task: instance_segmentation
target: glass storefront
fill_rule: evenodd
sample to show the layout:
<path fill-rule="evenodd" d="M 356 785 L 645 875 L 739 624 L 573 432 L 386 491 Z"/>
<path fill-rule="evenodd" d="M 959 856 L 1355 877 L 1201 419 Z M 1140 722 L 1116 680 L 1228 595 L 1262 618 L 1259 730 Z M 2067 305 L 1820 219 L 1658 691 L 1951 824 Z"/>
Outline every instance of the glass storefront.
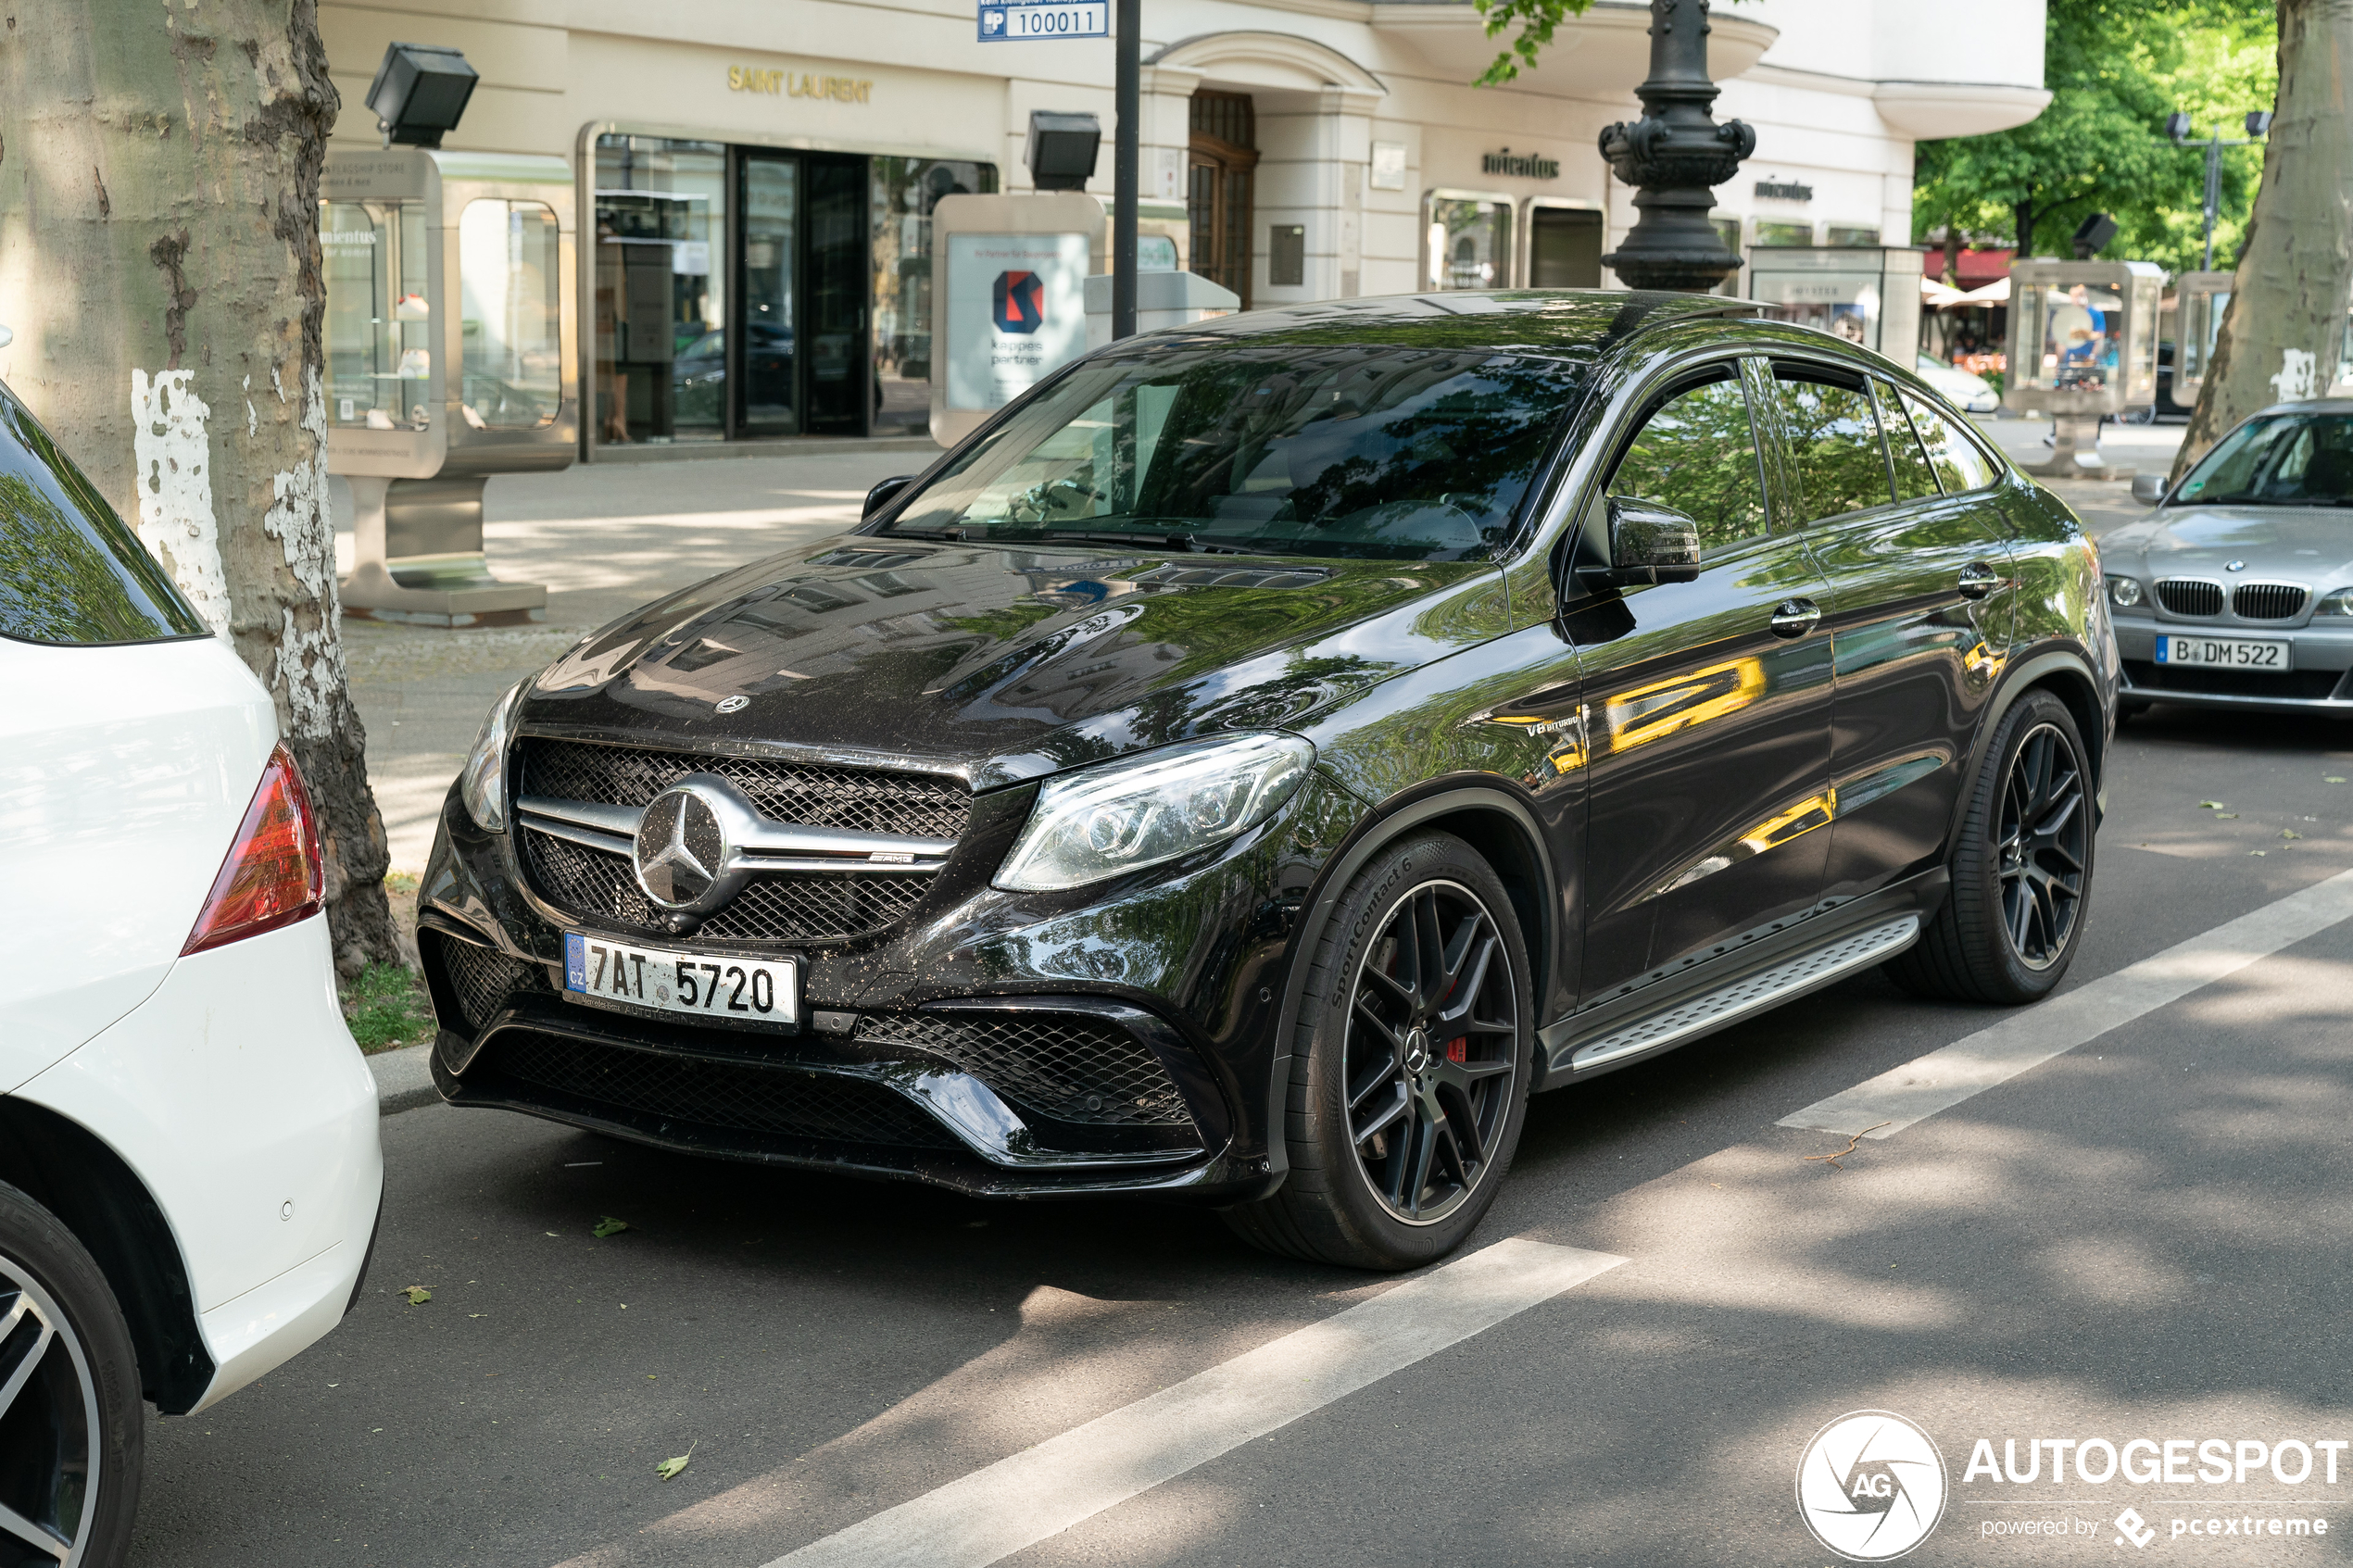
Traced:
<path fill-rule="evenodd" d="M 598 141 L 595 438 L 600 445 L 824 434 L 919 433 L 928 426 L 930 357 L 930 213 L 940 195 L 994 192 L 995 166 L 968 162 L 780 150 L 610 133 Z"/>
<path fill-rule="evenodd" d="M 1512 204 L 1507 198 L 1459 197 L 1436 193 L 1429 198 L 1427 245 L 1427 287 L 1431 290 L 1479 290 L 1511 287 Z"/>
<path fill-rule="evenodd" d="M 480 199 L 468 203 L 459 218 L 459 302 L 462 351 L 460 415 L 472 426 L 495 430 L 531 429 L 554 422 L 561 405 L 559 226 L 555 211 L 545 204 L 522 200 Z"/>

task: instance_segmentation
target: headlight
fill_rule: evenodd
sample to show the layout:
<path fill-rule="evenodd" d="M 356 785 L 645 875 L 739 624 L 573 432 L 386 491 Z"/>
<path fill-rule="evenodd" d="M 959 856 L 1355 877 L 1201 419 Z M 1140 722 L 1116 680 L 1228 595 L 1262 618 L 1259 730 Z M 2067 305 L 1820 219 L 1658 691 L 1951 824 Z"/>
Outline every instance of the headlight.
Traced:
<path fill-rule="evenodd" d="M 2318 615 L 2341 616 L 2353 616 L 2353 588 L 2341 588 L 2325 595 L 2317 604 L 2314 613 Z"/>
<path fill-rule="evenodd" d="M 460 777 L 462 800 L 477 825 L 488 832 L 503 832 L 506 826 L 505 772 L 504 763 L 513 713 L 527 681 L 510 689 L 497 701 L 484 720 Z"/>
<path fill-rule="evenodd" d="M 1267 819 L 1291 797 L 1305 778 L 1316 754 L 1311 742 L 1287 734 L 1255 734 L 1177 746 L 1051 780 L 1042 787 L 1027 824 L 995 878 L 995 886 L 1018 892 L 1072 888 L 1173 859 L 1231 837 Z"/>
<path fill-rule="evenodd" d="M 2144 592 L 2138 581 L 2128 576 L 2109 575 L 2106 581 L 2111 602 L 2120 608 L 2133 608 L 2143 603 Z"/>

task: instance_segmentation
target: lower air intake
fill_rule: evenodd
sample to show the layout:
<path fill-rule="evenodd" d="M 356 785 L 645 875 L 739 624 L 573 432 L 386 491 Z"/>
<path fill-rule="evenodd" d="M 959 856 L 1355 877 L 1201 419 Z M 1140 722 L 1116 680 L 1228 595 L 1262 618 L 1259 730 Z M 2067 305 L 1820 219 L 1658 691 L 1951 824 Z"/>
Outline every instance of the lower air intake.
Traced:
<path fill-rule="evenodd" d="M 1191 1124 L 1184 1101 L 1166 1068 L 1148 1047 L 1114 1024 L 1079 1016 L 1042 1013 L 999 1016 L 938 1014 L 865 1015 L 859 1020 L 855 1036 L 861 1044 L 904 1046 L 938 1057 L 988 1084 L 1007 1099 L 1054 1119 L 1077 1123 L 1120 1126 L 1182 1126 Z"/>

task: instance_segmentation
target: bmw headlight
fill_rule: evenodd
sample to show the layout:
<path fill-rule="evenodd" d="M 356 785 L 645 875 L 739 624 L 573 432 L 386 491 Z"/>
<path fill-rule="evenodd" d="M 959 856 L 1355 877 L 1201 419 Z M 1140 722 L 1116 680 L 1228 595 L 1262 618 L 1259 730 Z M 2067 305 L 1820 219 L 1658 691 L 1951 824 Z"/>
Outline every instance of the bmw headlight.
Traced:
<path fill-rule="evenodd" d="M 2142 586 L 2136 579 L 2121 575 L 2108 575 L 2106 580 L 2108 594 L 2112 603 L 2120 608 L 2135 608 L 2143 602 L 2144 593 Z"/>
<path fill-rule="evenodd" d="M 1253 734 L 1180 745 L 1049 780 L 1041 788 L 1027 824 L 993 882 L 1006 891 L 1041 891 L 1072 888 L 1173 859 L 1224 841 L 1267 819 L 1297 791 L 1314 763 L 1315 748 L 1305 739 L 1280 734 Z"/>
<path fill-rule="evenodd" d="M 493 707 L 485 718 L 460 777 L 462 800 L 476 824 L 487 832 L 503 832 L 507 824 L 504 762 L 515 709 L 528 681 L 509 689 Z"/>
<path fill-rule="evenodd" d="M 2333 591 L 2322 597 L 2315 608 L 2314 615 L 2337 616 L 2353 616 L 2353 588 L 2341 588 Z"/>

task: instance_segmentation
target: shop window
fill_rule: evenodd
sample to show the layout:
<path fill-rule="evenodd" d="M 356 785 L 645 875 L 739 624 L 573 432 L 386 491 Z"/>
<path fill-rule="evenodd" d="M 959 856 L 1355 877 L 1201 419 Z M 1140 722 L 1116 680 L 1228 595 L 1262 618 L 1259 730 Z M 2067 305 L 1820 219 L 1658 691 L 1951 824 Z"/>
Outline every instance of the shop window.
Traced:
<path fill-rule="evenodd" d="M 724 261 L 729 237 L 727 151 L 722 144 L 634 135 L 601 135 L 597 142 L 592 427 L 599 443 L 716 440 L 724 431 Z"/>
<path fill-rule="evenodd" d="M 1539 289 L 1598 288 L 1601 281 L 1601 257 L 1604 248 L 1603 214 L 1593 211 L 1538 205 L 1529 210 L 1529 286 Z"/>
<path fill-rule="evenodd" d="M 1881 231 L 1875 227 L 1843 226 L 1831 223 L 1827 229 L 1827 245 L 1835 247 L 1878 247 L 1881 244 Z"/>
<path fill-rule="evenodd" d="M 1755 225 L 1755 244 L 1760 246 L 1808 246 L 1814 245 L 1813 229 L 1811 223 L 1758 220 Z"/>
<path fill-rule="evenodd" d="M 1427 287 L 1431 290 L 1476 290 L 1511 286 L 1512 205 L 1508 198 L 1456 195 L 1437 192 L 1429 199 L 1427 244 Z"/>
<path fill-rule="evenodd" d="M 426 297 L 428 256 L 422 202 L 321 202 L 321 241 L 328 302 L 323 332 L 328 367 L 327 413 L 332 425 L 366 428 L 423 427 L 430 421 L 431 329 Z"/>
<path fill-rule="evenodd" d="M 554 210 L 538 202 L 481 199 L 468 203 L 459 218 L 459 320 L 462 346 L 460 415 L 473 427 L 500 430 L 535 428 L 553 422 L 561 403 L 559 231 Z"/>
<path fill-rule="evenodd" d="M 1709 220 L 1726 251 L 1737 257 L 1743 256 L 1740 219 L 1734 217 L 1713 217 Z M 1736 269 L 1718 284 L 1714 292 L 1720 295 L 1739 297 L 1744 294 L 1742 270 Z"/>
<path fill-rule="evenodd" d="M 1190 101 L 1190 161 L 1189 193 L 1191 270 L 1238 295 L 1243 310 L 1252 307 L 1252 221 L 1254 171 L 1259 156 L 1254 146 L 1254 107 L 1250 95 L 1204 90 L 1194 93 Z"/>
<path fill-rule="evenodd" d="M 996 192 L 997 168 L 987 164 L 876 156 L 870 160 L 873 278 L 873 427 L 875 434 L 921 433 L 928 428 L 932 356 L 932 211 L 941 195 Z"/>

